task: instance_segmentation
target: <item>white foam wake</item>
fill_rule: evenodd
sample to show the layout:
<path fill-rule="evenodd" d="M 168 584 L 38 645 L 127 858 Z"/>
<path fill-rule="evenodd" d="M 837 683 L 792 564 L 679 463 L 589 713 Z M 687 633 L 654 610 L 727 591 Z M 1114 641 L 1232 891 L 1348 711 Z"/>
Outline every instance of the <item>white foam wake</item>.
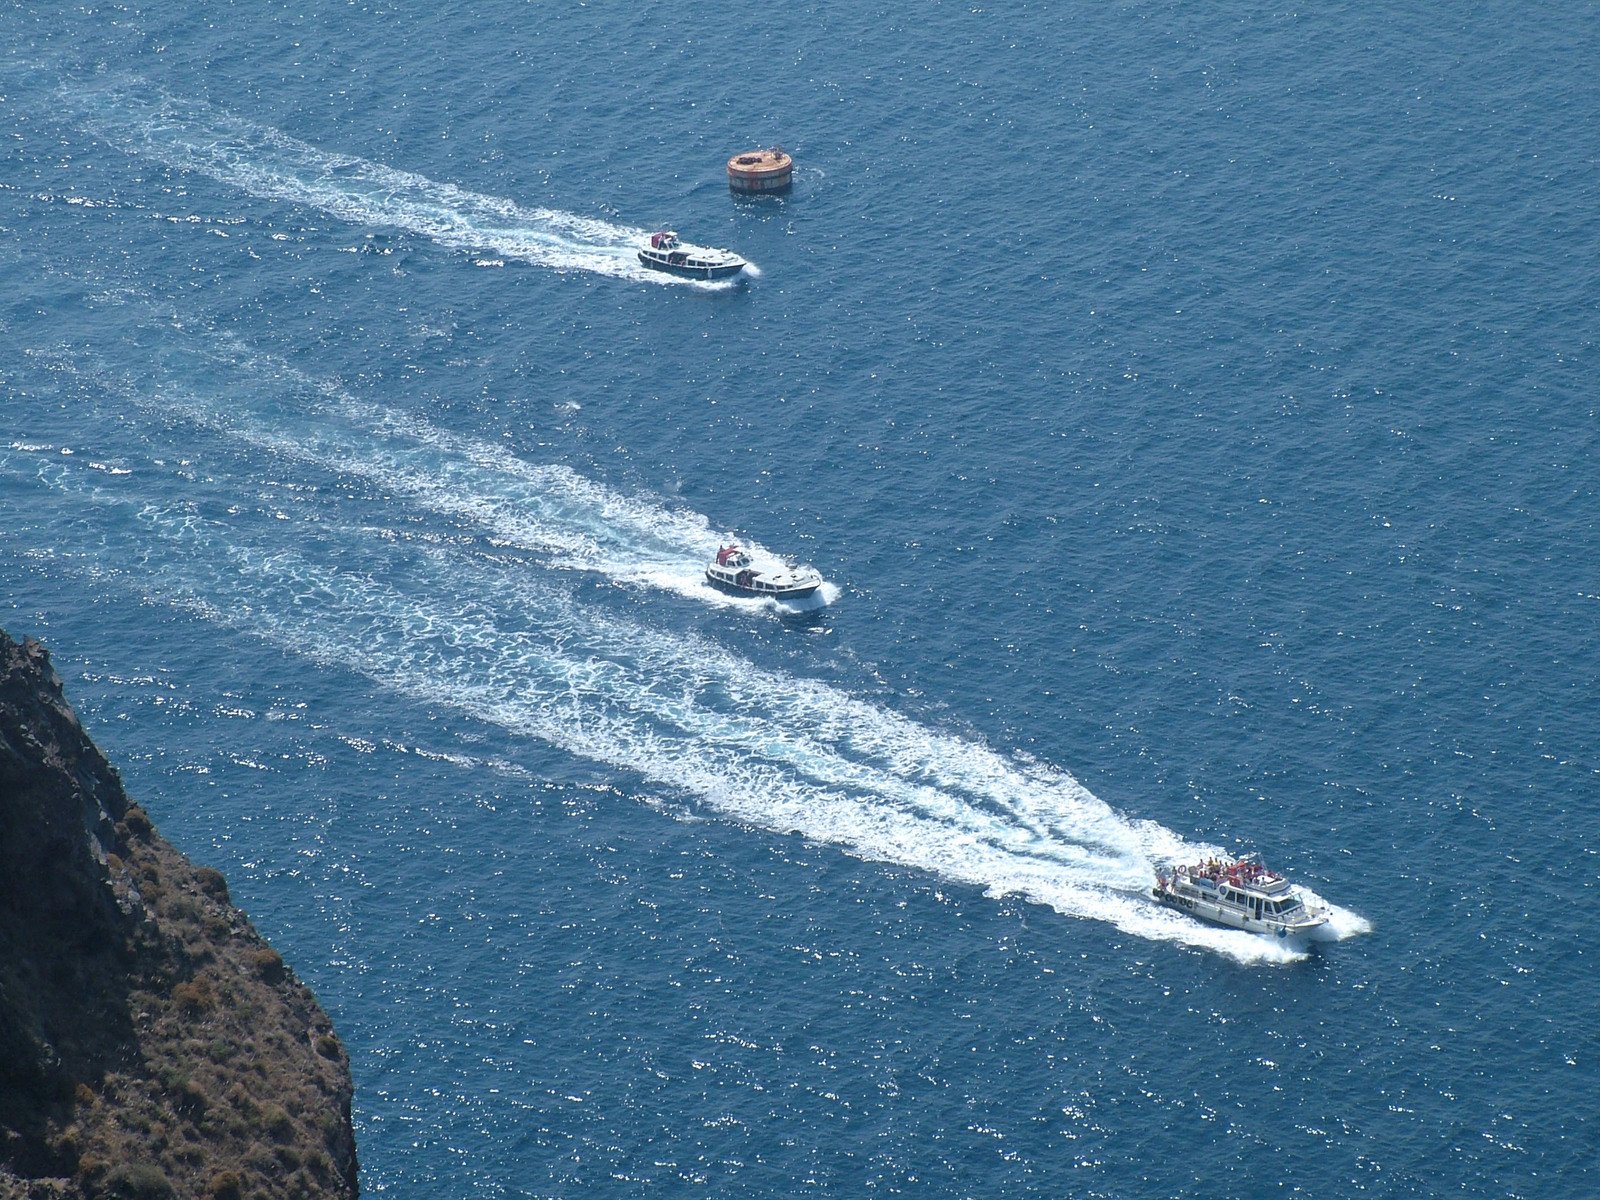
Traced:
<path fill-rule="evenodd" d="M 367 481 L 375 490 L 479 532 L 497 546 L 536 553 L 558 568 L 597 572 L 619 583 L 660 588 L 717 606 L 767 606 L 790 612 L 818 608 L 838 598 L 838 587 L 826 583 L 818 596 L 788 603 L 726 596 L 706 584 L 703 570 L 720 545 L 736 538 L 713 528 L 703 515 L 603 486 L 562 465 L 531 463 L 496 443 L 443 430 L 420 417 L 355 399 L 334 385 L 308 377 L 280 360 L 237 352 L 220 340 L 205 355 L 237 372 L 265 373 L 279 398 L 285 386 L 294 388 L 296 416 L 291 428 L 278 413 L 262 410 L 245 388 L 230 395 L 223 406 L 172 381 L 156 388 L 136 387 L 94 371 L 98 384 L 116 389 L 125 402 L 168 420 L 174 418 L 289 462 L 313 466 L 342 479 Z M 775 569 L 781 557 L 749 539 L 739 539 L 762 569 Z"/>
<path fill-rule="evenodd" d="M 274 129 L 237 117 L 205 103 L 172 96 L 141 82 L 130 80 L 59 92 L 64 106 L 77 113 L 90 131 L 126 152 L 152 158 L 178 170 L 198 172 L 257 197 L 311 207 L 358 226 L 395 229 L 422 236 L 448 248 L 477 253 L 490 252 L 512 260 L 564 271 L 585 271 L 638 280 L 720 290 L 735 286 L 729 282 L 691 281 L 644 268 L 637 260 L 637 250 L 650 231 L 548 208 L 532 208 L 353 156 L 325 151 Z"/>
<path fill-rule="evenodd" d="M 816 681 L 767 670 L 702 639 L 655 629 L 578 604 L 536 574 L 446 545 L 378 542 L 369 527 L 342 524 L 313 489 L 274 497 L 273 520 L 206 518 L 227 499 L 196 494 L 174 501 L 132 478 L 92 473 L 68 458 L 53 460 L 39 477 L 74 494 L 76 507 L 107 505 L 121 514 L 93 524 L 99 536 L 116 529 L 133 542 L 95 555 L 98 562 L 142 562 L 119 578 L 148 599 L 177 605 L 315 660 L 357 671 L 384 687 L 637 775 L 712 814 L 774 832 L 794 832 L 868 859 L 904 864 L 999 895 L 1016 895 L 1073 916 L 1103 920 L 1131 935 L 1204 947 L 1243 961 L 1288 961 L 1304 952 L 1257 936 L 1205 926 L 1155 905 L 1146 895 L 1155 863 L 1215 853 L 1150 822 L 1129 821 L 1061 771 L 929 728 Z"/>

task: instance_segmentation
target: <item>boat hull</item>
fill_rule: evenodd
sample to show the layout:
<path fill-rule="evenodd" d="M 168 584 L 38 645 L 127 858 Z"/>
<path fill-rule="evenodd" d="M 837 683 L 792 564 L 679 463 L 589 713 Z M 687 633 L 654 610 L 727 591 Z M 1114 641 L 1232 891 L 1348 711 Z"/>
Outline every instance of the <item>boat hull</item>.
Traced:
<path fill-rule="evenodd" d="M 1270 917 L 1256 917 L 1235 907 L 1200 897 L 1187 895 L 1158 885 L 1151 889 L 1153 898 L 1163 905 L 1179 910 L 1204 921 L 1225 927 L 1266 936 L 1286 938 L 1308 935 L 1327 924 L 1326 916 L 1314 916 L 1309 919 L 1290 923 Z"/>
<path fill-rule="evenodd" d="M 802 599 L 813 595 L 820 587 L 819 583 L 804 584 L 787 587 L 774 587 L 744 586 L 735 581 L 721 578 L 709 571 L 705 574 L 707 583 L 718 591 L 735 596 L 784 600 Z"/>
<path fill-rule="evenodd" d="M 646 267 L 681 277 L 710 280 L 728 278 L 738 275 L 746 265 L 743 261 L 711 262 L 673 253 L 664 253 L 641 250 L 637 253 L 639 261 Z"/>

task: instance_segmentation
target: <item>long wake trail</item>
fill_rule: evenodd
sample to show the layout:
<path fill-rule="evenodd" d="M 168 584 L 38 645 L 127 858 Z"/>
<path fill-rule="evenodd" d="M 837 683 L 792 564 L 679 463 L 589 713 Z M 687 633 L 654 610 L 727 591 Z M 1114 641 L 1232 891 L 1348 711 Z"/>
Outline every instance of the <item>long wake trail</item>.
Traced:
<path fill-rule="evenodd" d="M 309 467 L 341 480 L 360 480 L 383 493 L 479 532 L 496 546 L 540 554 L 549 565 L 566 570 L 595 572 L 619 583 L 660 588 L 720 607 L 768 607 L 799 612 L 825 605 L 839 594 L 836 585 L 826 583 L 818 597 L 787 604 L 725 595 L 704 584 L 704 565 L 732 535 L 716 531 L 704 516 L 605 487 L 562 465 L 531 463 L 493 442 L 448 431 L 410 413 L 355 398 L 332 383 L 306 375 L 279 358 L 257 354 L 219 337 L 200 353 L 207 363 L 271 386 L 272 401 L 262 402 L 254 389 L 238 389 L 221 404 L 184 386 L 172 372 L 155 388 L 64 356 L 55 363 L 157 420 L 180 422 L 297 467 Z M 740 540 L 760 567 L 774 568 L 783 560 L 747 537 Z M 298 418 L 290 428 L 281 417 L 285 389 L 291 390 Z"/>
<path fill-rule="evenodd" d="M 280 201 L 321 211 L 357 226 L 399 230 L 425 237 L 446 248 L 478 254 L 489 252 L 510 260 L 562 271 L 584 271 L 647 282 L 725 290 L 733 284 L 686 280 L 643 268 L 635 254 L 648 230 L 547 208 L 532 208 L 354 156 L 331 152 L 199 101 L 172 96 L 138 80 L 60 88 L 61 105 L 97 137 L 129 154 L 150 158 L 177 170 L 202 174 L 257 198 Z"/>
<path fill-rule="evenodd" d="M 712 815 L 778 833 L 796 832 L 863 858 L 913 867 L 999 895 L 1016 895 L 1072 916 L 1103 920 L 1134 936 L 1204 947 L 1243 961 L 1288 961 L 1303 952 L 1251 935 L 1203 926 L 1156 906 L 1146 895 L 1155 863 L 1208 852 L 1156 824 L 1125 819 L 1064 772 L 920 724 L 820 682 L 764 669 L 702 638 L 657 629 L 577 603 L 549 578 L 448 543 L 407 540 L 318 487 L 220 475 L 185 476 L 178 488 L 155 462 L 107 470 L 105 463 L 13 448 L 11 461 L 33 459 L 37 482 L 72 499 L 60 509 L 95 546 L 81 557 L 53 551 L 57 566 L 104 576 L 152 601 L 168 604 L 322 662 L 357 671 L 378 685 L 636 775 Z M 43 544 L 71 546 L 75 529 L 62 528 Z M 1340 913 L 1343 931 L 1360 929 L 1360 918 Z"/>

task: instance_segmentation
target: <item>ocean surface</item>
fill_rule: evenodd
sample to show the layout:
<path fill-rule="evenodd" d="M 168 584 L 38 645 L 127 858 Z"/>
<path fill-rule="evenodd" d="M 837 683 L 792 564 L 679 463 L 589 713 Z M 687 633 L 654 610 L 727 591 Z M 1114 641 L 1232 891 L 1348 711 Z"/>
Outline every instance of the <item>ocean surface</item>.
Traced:
<path fill-rule="evenodd" d="M 11 5 L 0 18 L 0 626 L 45 640 L 87 727 L 170 838 L 229 877 L 234 896 L 318 993 L 352 1052 L 363 1191 L 387 1197 L 1578 1197 L 1600 1189 L 1600 886 L 1600 417 L 1600 11 L 1592 5 L 920 5 L 238 3 Z M 1301 946 L 1200 925 L 1147 898 L 1158 867 L 1254 849 L 1334 907 L 1328 939 Z M 822 571 L 824 592 L 790 607 L 718 596 L 700 572 L 731 538 Z M 643 271 L 633 247 L 660 227 L 749 258 L 751 279 L 708 286 Z M 798 161 L 790 194 L 740 201 L 725 186 L 729 154 L 778 142 Z"/>

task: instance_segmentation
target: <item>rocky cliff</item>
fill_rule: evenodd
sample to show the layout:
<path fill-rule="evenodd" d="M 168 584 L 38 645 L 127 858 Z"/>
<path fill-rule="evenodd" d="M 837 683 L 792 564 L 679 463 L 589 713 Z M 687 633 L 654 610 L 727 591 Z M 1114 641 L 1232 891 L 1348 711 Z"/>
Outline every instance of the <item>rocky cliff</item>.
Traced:
<path fill-rule="evenodd" d="M 17 642 L 0 630 L 0 1198 L 354 1197 L 357 1189 L 348 1058 L 315 998 L 232 904 L 222 875 L 190 863 L 160 836 L 77 721 L 42 645 Z"/>

